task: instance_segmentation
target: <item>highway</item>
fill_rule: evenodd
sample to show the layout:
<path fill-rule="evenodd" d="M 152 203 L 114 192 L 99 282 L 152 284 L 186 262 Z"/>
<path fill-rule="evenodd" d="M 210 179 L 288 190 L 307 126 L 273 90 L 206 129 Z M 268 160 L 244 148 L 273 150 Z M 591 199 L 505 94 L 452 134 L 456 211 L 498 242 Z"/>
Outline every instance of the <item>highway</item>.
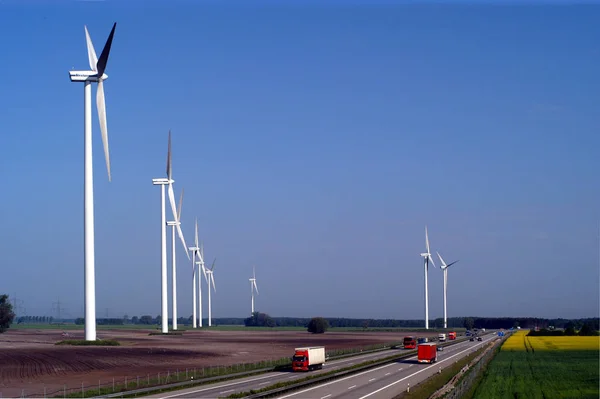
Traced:
<path fill-rule="evenodd" d="M 393 397 L 393 392 L 402 392 L 401 386 L 405 388 L 404 382 L 410 382 L 411 386 L 435 373 L 440 365 L 444 367 L 448 362 L 442 362 L 446 359 L 458 359 L 468 354 L 472 348 L 479 347 L 490 339 L 496 336 L 492 335 L 489 339 L 487 335 L 482 342 L 472 342 L 468 341 L 453 345 L 438 353 L 438 361 L 433 368 L 427 368 L 431 366 L 416 363 L 416 356 L 408 359 L 396 362 L 340 379 L 284 395 L 282 398 L 292 397 L 296 399 L 312 398 L 359 397 L 395 381 L 394 379 L 408 377 L 401 382 L 384 389 L 369 397 L 378 398 L 386 398 Z M 303 378 L 307 376 L 323 373 L 371 360 L 383 358 L 407 351 L 403 349 L 393 349 L 326 362 L 322 370 L 308 373 L 280 372 L 273 372 L 211 384 L 148 396 L 143 396 L 149 398 L 222 398 L 235 393 L 264 388 L 275 383 Z"/>
<path fill-rule="evenodd" d="M 403 349 L 391 349 L 367 354 L 354 356 L 342 359 L 327 361 L 324 365 L 322 370 L 307 373 L 299 372 L 274 372 L 212 384 L 208 384 L 192 388 L 185 389 L 153 395 L 144 396 L 150 398 L 215 398 L 228 396 L 234 393 L 248 391 L 252 389 L 260 389 L 278 382 L 300 379 L 310 375 L 320 374 L 366 361 L 380 359 L 407 351 Z"/>
<path fill-rule="evenodd" d="M 368 398 L 375 399 L 392 398 L 406 391 L 408 386 L 414 386 L 430 377 L 440 370 L 450 365 L 454 362 L 466 356 L 474 350 L 497 338 L 495 334 L 489 333 L 484 336 L 482 341 L 467 341 L 449 347 L 438 353 L 438 361 L 433 364 L 419 364 L 416 360 L 416 356 L 388 364 L 356 374 L 280 396 L 277 399 L 291 398 L 296 399 L 306 399 L 313 398 L 318 399 L 349 398 L 364 399 Z"/>

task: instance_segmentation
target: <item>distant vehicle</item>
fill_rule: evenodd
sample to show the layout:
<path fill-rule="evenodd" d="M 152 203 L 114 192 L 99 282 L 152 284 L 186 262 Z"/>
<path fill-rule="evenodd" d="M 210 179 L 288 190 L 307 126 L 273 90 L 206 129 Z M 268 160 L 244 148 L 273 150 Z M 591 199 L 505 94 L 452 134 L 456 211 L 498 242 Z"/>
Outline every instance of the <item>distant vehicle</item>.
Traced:
<path fill-rule="evenodd" d="M 467 330 L 465 334 L 465 336 L 471 336 L 472 334 L 473 333 L 469 330 Z"/>
<path fill-rule="evenodd" d="M 457 336 L 456 332 L 449 332 L 448 335 L 448 339 L 450 340 L 454 340 L 458 337 Z"/>
<path fill-rule="evenodd" d="M 403 345 L 405 349 L 415 349 L 417 346 L 417 341 L 415 337 L 411 336 L 406 336 L 403 341 Z"/>
<path fill-rule="evenodd" d="M 292 367 L 293 371 L 308 371 L 316 369 L 322 369 L 322 367 L 325 362 L 325 347 L 303 347 L 301 348 L 295 348 L 295 353 L 292 359 Z"/>
<path fill-rule="evenodd" d="M 441 342 L 445 342 L 446 340 L 446 334 L 444 333 L 440 333 L 438 336 L 438 340 Z"/>
<path fill-rule="evenodd" d="M 472 335 L 469 340 L 470 341 L 474 341 L 475 339 L 474 335 L 473 337 Z"/>
<path fill-rule="evenodd" d="M 482 328 L 481 331 L 484 332 L 487 330 L 484 328 Z"/>
<path fill-rule="evenodd" d="M 422 337 L 417 339 L 417 343 L 420 344 L 426 343 L 428 342 L 428 338 L 425 337 L 425 338 Z"/>
<path fill-rule="evenodd" d="M 444 349 L 444 347 L 442 346 L 437 346 L 437 351 L 443 351 Z"/>
<path fill-rule="evenodd" d="M 477 339 L 477 341 L 482 341 L 482 337 L 478 336 Z"/>
<path fill-rule="evenodd" d="M 497 335 L 500 337 L 504 336 L 505 334 L 505 332 L 503 331 L 498 331 Z"/>
<path fill-rule="evenodd" d="M 419 345 L 418 346 L 418 353 L 417 357 L 419 363 L 434 363 L 437 359 L 437 345 L 434 343 L 424 343 Z"/>

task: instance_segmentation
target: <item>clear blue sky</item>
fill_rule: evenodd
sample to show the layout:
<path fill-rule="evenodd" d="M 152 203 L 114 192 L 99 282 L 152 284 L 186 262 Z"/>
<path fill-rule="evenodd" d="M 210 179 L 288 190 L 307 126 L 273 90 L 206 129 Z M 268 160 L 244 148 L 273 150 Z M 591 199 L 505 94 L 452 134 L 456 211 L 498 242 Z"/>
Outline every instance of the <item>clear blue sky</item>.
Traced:
<path fill-rule="evenodd" d="M 245 316 L 250 312 L 249 277 L 256 264 L 259 291 L 256 309 L 278 316 L 331 316 L 389 318 L 422 318 L 424 226 L 429 225 L 431 245 L 449 261 L 461 259 L 449 272 L 448 315 L 582 317 L 599 316 L 599 226 L 600 24 L 600 6 L 427 6 L 391 5 L 360 6 L 272 5 L 202 2 L 79 1 L 42 2 L 0 1 L 0 130 L 0 173 L 3 179 L 0 290 L 24 300 L 28 314 L 47 314 L 58 297 L 73 317 L 82 314 L 83 296 L 83 86 L 69 82 L 69 69 L 88 69 L 83 24 L 87 24 L 99 55 L 114 21 L 118 22 L 105 83 L 113 182 L 108 183 L 95 107 L 93 111 L 95 186 L 97 315 L 160 314 L 160 193 L 150 179 L 165 176 L 167 131 L 173 131 L 173 164 L 176 194 L 185 187 L 182 225 L 189 244 L 193 239 L 193 219 L 198 217 L 207 260 L 217 259 L 213 316 Z M 178 242 L 179 315 L 191 315 L 191 268 Z M 430 317 L 442 316 L 442 275 L 439 269 L 430 269 Z"/>

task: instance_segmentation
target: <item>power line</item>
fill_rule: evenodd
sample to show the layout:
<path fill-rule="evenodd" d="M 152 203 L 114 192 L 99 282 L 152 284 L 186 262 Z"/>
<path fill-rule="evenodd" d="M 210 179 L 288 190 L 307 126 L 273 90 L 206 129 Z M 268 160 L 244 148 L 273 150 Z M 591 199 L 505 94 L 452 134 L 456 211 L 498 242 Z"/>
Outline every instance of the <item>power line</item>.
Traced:
<path fill-rule="evenodd" d="M 62 317 L 61 319 L 62 314 L 65 310 L 65 308 L 61 306 L 60 298 L 58 298 L 57 302 L 53 302 L 52 307 L 52 311 L 55 312 L 56 312 L 56 321 L 58 322 L 62 321 Z"/>

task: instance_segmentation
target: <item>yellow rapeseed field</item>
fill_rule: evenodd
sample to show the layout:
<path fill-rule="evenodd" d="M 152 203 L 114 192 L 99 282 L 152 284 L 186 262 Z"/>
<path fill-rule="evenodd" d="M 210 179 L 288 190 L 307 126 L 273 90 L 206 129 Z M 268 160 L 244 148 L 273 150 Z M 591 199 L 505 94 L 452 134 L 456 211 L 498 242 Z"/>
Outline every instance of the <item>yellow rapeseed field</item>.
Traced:
<path fill-rule="evenodd" d="M 556 350 L 600 350 L 600 337 L 596 336 L 553 336 L 527 337 L 528 330 L 520 330 L 511 335 L 502 346 L 501 350 L 516 351 L 533 351 Z"/>

